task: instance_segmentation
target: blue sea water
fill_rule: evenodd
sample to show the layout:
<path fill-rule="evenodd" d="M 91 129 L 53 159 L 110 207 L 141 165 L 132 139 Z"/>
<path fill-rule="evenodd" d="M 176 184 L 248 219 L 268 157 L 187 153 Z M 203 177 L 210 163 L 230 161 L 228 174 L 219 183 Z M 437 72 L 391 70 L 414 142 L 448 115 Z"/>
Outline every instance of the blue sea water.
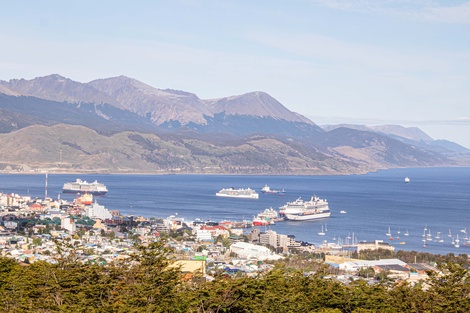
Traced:
<path fill-rule="evenodd" d="M 330 218 L 316 221 L 292 222 L 279 222 L 269 227 L 279 233 L 295 235 L 297 239 L 320 245 L 324 240 L 337 243 L 338 237 L 345 241 L 348 236 L 353 236 L 360 241 L 372 241 L 378 239 L 396 246 L 396 250 L 412 250 L 443 254 L 452 253 L 458 254 L 470 252 L 470 246 L 463 245 L 465 235 L 462 231 L 468 228 L 470 235 L 470 168 L 421 168 L 385 170 L 364 175 L 330 176 L 275 176 L 189 175 L 70 175 L 48 174 L 48 195 L 55 198 L 60 194 L 61 198 L 72 200 L 75 195 L 61 194 L 62 184 L 79 178 L 89 181 L 99 180 L 110 189 L 106 196 L 94 198 L 101 204 L 112 210 L 118 210 L 122 213 L 150 217 L 165 217 L 176 214 L 188 220 L 197 218 L 214 221 L 251 219 L 255 215 L 269 207 L 277 209 L 288 201 L 292 201 L 300 197 L 306 200 L 313 194 L 328 200 L 332 214 Z M 20 194 L 43 198 L 45 194 L 45 175 L 1 174 L 0 179 L 0 192 Z M 226 187 L 261 189 L 266 183 L 273 189 L 286 189 L 285 196 L 261 194 L 259 200 L 215 197 L 215 192 Z M 451 243 L 451 238 L 447 236 L 449 228 L 454 237 L 458 234 L 461 240 L 461 248 L 455 248 Z M 432 233 L 433 241 L 427 241 L 424 249 L 422 240 L 425 227 Z M 325 236 L 318 236 L 323 224 L 328 230 Z M 433 239 L 439 231 L 444 243 Z M 390 227 L 394 241 L 385 235 Z M 411 183 L 403 183 L 406 176 L 410 177 Z M 344 209 L 348 214 L 339 214 Z M 407 230 L 410 236 L 403 236 Z"/>

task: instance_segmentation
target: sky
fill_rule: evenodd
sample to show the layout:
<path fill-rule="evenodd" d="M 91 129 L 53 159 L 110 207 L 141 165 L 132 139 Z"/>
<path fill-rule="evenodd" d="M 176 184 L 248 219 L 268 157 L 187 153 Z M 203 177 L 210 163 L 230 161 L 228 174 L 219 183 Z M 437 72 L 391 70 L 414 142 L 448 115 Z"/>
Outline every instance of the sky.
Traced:
<path fill-rule="evenodd" d="M 470 148 L 470 1 L 396 0 L 172 0 L 143 1 L 35 0 L 14 1 L 0 0 L 0 80 L 27 79 L 54 74 L 58 74 L 79 82 L 122 75 L 131 77 L 157 88 L 182 90 L 194 93 L 200 98 L 207 99 L 238 95 L 253 91 L 266 91 L 290 110 L 302 114 L 318 124 L 400 125 L 419 128 L 435 139 L 447 139 Z"/>

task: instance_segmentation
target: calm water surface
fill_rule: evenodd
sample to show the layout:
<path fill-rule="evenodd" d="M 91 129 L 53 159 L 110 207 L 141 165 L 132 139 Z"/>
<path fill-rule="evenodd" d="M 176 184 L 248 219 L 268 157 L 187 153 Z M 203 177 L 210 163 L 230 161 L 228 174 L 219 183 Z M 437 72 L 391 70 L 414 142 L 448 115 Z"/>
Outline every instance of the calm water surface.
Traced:
<path fill-rule="evenodd" d="M 142 215 L 148 217 L 165 217 L 176 214 L 188 220 L 199 218 L 206 220 L 235 220 L 250 219 L 259 212 L 269 207 L 277 209 L 282 205 L 299 197 L 306 200 L 314 194 L 329 201 L 332 214 L 330 218 L 316 221 L 294 222 L 280 222 L 270 227 L 279 233 L 295 235 L 297 239 L 319 244 L 324 240 L 335 242 L 354 236 L 360 241 L 369 241 L 380 239 L 396 246 L 396 249 L 426 251 L 433 253 L 470 253 L 470 246 L 464 246 L 465 229 L 470 230 L 470 168 L 430 168 L 426 169 L 400 169 L 386 170 L 365 175 L 335 176 L 245 176 L 211 175 L 61 175 L 48 174 L 48 195 L 56 199 L 58 195 L 71 201 L 75 195 L 60 194 L 62 185 L 77 178 L 89 181 L 97 180 L 105 184 L 109 190 L 106 196 L 96 198 L 98 202 L 110 209 L 120 210 L 124 214 Z M 0 175 L 0 192 L 27 195 L 44 198 L 45 193 L 45 175 L 10 175 Z M 215 193 L 222 188 L 230 187 L 241 188 L 249 187 L 259 191 L 266 183 L 273 189 L 286 189 L 286 196 L 260 194 L 259 200 L 215 197 Z M 433 241 L 426 241 L 426 248 L 423 247 L 422 237 L 425 226 L 432 233 Z M 461 240 L 461 248 L 455 248 L 451 243 L 452 238 L 447 236 L 449 229 L 454 237 L 458 234 Z M 323 224 L 328 230 L 326 236 L 318 236 Z M 434 239 L 438 231 L 443 239 L 443 244 Z M 385 235 L 390 227 L 394 241 Z M 411 182 L 406 184 L 403 179 L 410 176 Z M 340 210 L 345 210 L 348 214 L 339 214 Z M 407 230 L 410 236 L 403 236 Z"/>

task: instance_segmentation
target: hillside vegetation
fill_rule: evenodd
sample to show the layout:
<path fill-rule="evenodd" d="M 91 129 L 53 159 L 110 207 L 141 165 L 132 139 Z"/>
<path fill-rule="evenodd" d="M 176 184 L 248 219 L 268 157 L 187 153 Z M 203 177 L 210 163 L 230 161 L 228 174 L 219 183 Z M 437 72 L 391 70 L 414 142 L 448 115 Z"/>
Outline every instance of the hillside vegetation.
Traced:
<path fill-rule="evenodd" d="M 268 272 L 252 278 L 246 277 L 232 278 L 221 275 L 211 282 L 195 279 L 191 281 L 183 280 L 178 268 L 168 267 L 172 262 L 169 257 L 170 251 L 160 243 L 153 243 L 146 247 L 141 246 L 138 253 L 118 264 L 101 265 L 97 263 L 83 264 L 75 262 L 72 257 L 62 256 L 55 265 L 41 261 L 28 265 L 21 265 L 8 258 L 0 258 L 0 292 L 1 312 L 199 312 L 213 313 L 218 312 L 327 312 L 331 313 L 398 312 L 422 312 L 445 313 L 470 311 L 470 284 L 468 270 L 455 263 L 442 266 L 442 274 L 431 274 L 427 282 L 411 286 L 405 283 L 395 285 L 385 280 L 376 284 L 368 284 L 361 279 L 345 284 L 329 277 L 326 268 L 308 276 L 295 269 L 279 266 Z"/>
<path fill-rule="evenodd" d="M 110 135 L 104 135 L 85 127 L 60 124 L 51 127 L 41 126 L 30 126 L 15 132 L 0 135 L 0 140 L 5 143 L 0 147 L 0 171 L 11 172 L 45 171 L 54 172 L 136 173 L 237 173 L 306 174 L 362 173 L 369 169 L 366 164 L 362 165 L 351 162 L 351 166 L 331 158 L 311 147 L 301 146 L 291 142 L 284 142 L 265 136 L 254 136 L 245 140 L 234 140 L 228 144 L 212 143 L 193 138 L 170 135 L 161 135 L 130 132 L 122 132 Z"/>

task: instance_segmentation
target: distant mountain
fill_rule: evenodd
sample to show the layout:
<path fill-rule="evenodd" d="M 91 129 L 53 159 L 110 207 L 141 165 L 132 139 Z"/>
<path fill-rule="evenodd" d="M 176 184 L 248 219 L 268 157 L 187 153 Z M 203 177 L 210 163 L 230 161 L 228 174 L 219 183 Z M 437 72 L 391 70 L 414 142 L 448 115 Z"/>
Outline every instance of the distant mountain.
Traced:
<path fill-rule="evenodd" d="M 201 100 L 194 94 L 187 92 L 167 89 L 163 90 L 152 87 L 137 80 L 123 76 L 94 80 L 88 83 L 79 83 L 55 74 L 30 80 L 14 79 L 7 82 L 0 80 L 0 85 L 12 93 L 60 102 L 77 103 L 108 104 L 112 106 L 130 111 L 144 118 L 164 130 L 171 132 L 190 129 L 205 132 L 232 132 L 235 128 L 239 134 L 245 135 L 253 133 L 272 133 L 272 127 L 284 134 L 294 134 L 314 129 L 318 132 L 324 131 L 308 119 L 296 113 L 290 111 L 276 100 L 264 92 L 253 92 L 242 95 L 217 99 Z M 285 128 L 286 122 L 295 122 L 296 132 Z M 253 124 L 252 120 L 258 120 L 263 122 Z"/>
<path fill-rule="evenodd" d="M 290 122 L 307 123 L 305 124 L 315 125 L 312 121 L 301 115 L 290 111 L 275 99 L 266 93 L 257 91 L 248 93 L 242 95 L 210 100 L 204 100 L 204 102 L 211 110 L 213 114 L 220 114 L 222 113 L 227 116 L 233 115 L 242 116 L 254 116 L 263 118 L 268 117 L 279 120 L 284 120 Z"/>
<path fill-rule="evenodd" d="M 433 139 L 425 133 L 416 127 L 405 127 L 397 125 L 390 125 L 372 126 L 349 124 L 340 124 L 336 125 L 320 125 L 324 130 L 329 131 L 334 129 L 343 127 L 353 129 L 366 131 L 370 131 L 387 135 L 391 135 L 399 137 L 416 141 L 433 141 Z"/>
<path fill-rule="evenodd" d="M 70 103 L 62 103 L 33 97 L 19 96 L 8 96 L 0 93 L 0 133 L 7 133 L 18 130 L 31 125 L 40 125 L 49 126 L 60 124 L 81 125 L 102 133 L 113 133 L 125 131 L 156 132 L 157 128 L 154 124 L 129 111 L 120 109 L 106 104 L 98 104 L 82 103 L 78 104 Z"/>
<path fill-rule="evenodd" d="M 469 149 L 458 144 L 447 140 L 439 139 L 440 140 L 436 140 L 429 142 L 428 143 L 428 144 L 435 147 L 439 147 L 448 151 L 453 151 L 459 153 L 463 153 L 468 154 L 470 153 L 470 149 Z"/>
<path fill-rule="evenodd" d="M 341 128 L 345 128 L 357 130 L 368 131 L 384 135 L 407 144 L 429 150 L 430 151 L 447 154 L 452 153 L 470 153 L 470 149 L 464 147 L 455 143 L 445 140 L 435 140 L 418 128 L 416 127 L 405 127 L 397 125 L 368 126 L 364 125 L 343 124 L 336 125 L 323 125 L 321 126 L 324 130 L 329 131 Z"/>
<path fill-rule="evenodd" d="M 216 99 L 201 99 L 191 92 L 155 88 L 137 80 L 123 76 L 94 80 L 88 83 L 76 82 L 58 75 L 50 75 L 29 80 L 19 79 L 0 81 L 0 135 L 8 145 L 0 146 L 0 170 L 46 169 L 60 171 L 145 172 L 293 174 L 333 174 L 362 173 L 383 168 L 404 167 L 470 165 L 470 156 L 464 148 L 450 142 L 436 141 L 418 129 L 391 125 L 373 127 L 350 125 L 320 127 L 308 119 L 288 109 L 268 94 L 259 91 Z M 55 159 L 59 150 L 68 161 L 68 165 Z M 9 144 L 13 140 L 17 146 Z"/>
<path fill-rule="evenodd" d="M 381 164 L 390 167 L 400 164 L 404 166 L 424 166 L 434 163 L 439 163 L 443 164 L 448 162 L 447 157 L 436 152 L 399 141 L 382 134 L 369 131 L 358 130 L 345 127 L 341 127 L 332 130 L 326 133 L 322 141 L 317 144 L 320 146 L 332 147 L 335 151 L 349 155 L 351 148 L 355 149 L 355 154 L 351 154 L 359 159 L 366 159 L 371 163 Z"/>
<path fill-rule="evenodd" d="M 86 127 L 61 124 L 52 126 L 34 125 L 6 134 L 0 134 L 0 140 L 5 143 L 0 147 L 0 172 L 36 172 L 41 170 L 64 173 L 75 172 L 122 173 L 209 173 L 246 174 L 275 174 L 282 175 L 303 174 L 303 175 L 364 173 L 372 169 L 365 164 L 359 164 L 338 160 L 311 147 L 301 146 L 294 142 L 284 142 L 271 138 L 259 136 L 234 140 L 220 144 L 168 134 L 159 135 L 146 133 L 128 132 L 121 132 L 111 135 L 103 135 Z"/>
<path fill-rule="evenodd" d="M 31 80 L 19 79 L 13 79 L 7 82 L 5 81 L 0 81 L 0 86 L 2 85 L 17 93 L 19 95 L 28 96 L 60 102 L 77 103 L 92 103 L 101 104 L 105 103 L 117 106 L 120 104 L 106 94 L 95 89 L 85 84 L 74 81 L 56 74 L 36 78 Z"/>
<path fill-rule="evenodd" d="M 163 90 L 157 89 L 134 79 L 122 76 L 111 78 L 94 80 L 87 84 L 97 90 L 106 94 L 128 110 L 147 118 L 155 124 L 160 125 L 167 122 L 176 121 L 183 125 L 185 125 L 191 122 L 201 124 L 205 123 L 204 115 L 212 115 L 208 109 L 195 94 L 185 92 L 170 90 Z"/>
<path fill-rule="evenodd" d="M 15 96 L 19 96 L 20 95 L 19 93 L 12 90 L 5 86 L 0 84 L 0 94 Z"/>

